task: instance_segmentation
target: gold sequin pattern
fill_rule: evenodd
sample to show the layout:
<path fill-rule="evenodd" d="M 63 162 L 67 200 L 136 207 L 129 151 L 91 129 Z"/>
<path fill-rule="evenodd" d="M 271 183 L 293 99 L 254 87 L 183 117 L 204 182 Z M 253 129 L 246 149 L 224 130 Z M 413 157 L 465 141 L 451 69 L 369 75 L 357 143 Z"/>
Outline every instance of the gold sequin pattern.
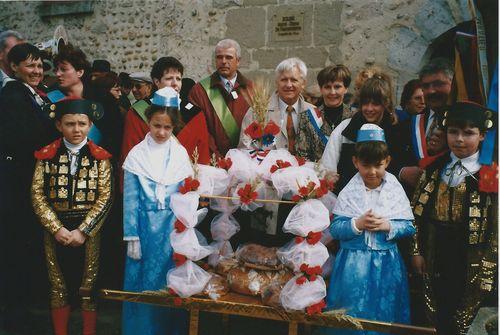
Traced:
<path fill-rule="evenodd" d="M 80 230 L 86 234 L 92 237 L 98 232 L 102 225 L 110 208 L 112 200 L 112 187 L 113 183 L 112 174 L 112 168 L 109 160 L 101 160 L 98 165 L 98 192 L 96 200 L 83 222 L 79 227 Z M 88 196 L 90 196 L 91 190 Z"/>
<path fill-rule="evenodd" d="M 43 227 L 49 232 L 53 235 L 63 226 L 59 220 L 55 211 L 49 204 L 44 193 L 44 165 L 42 161 L 37 161 L 33 178 L 31 193 L 32 197 L 32 202 L 35 213 Z"/>
<path fill-rule="evenodd" d="M 67 293 L 66 286 L 61 270 L 57 261 L 55 249 L 57 243 L 54 237 L 47 232 L 44 232 L 44 244 L 46 261 L 48 273 L 50 288 L 50 304 L 51 308 L 59 308 L 68 305 L 67 297 Z"/>
<path fill-rule="evenodd" d="M 100 239 L 100 234 L 98 234 L 94 237 L 90 237 L 86 239 L 85 246 L 85 261 L 84 270 L 81 287 L 93 292 L 97 278 L 99 267 Z M 96 307 L 96 303 L 94 297 L 92 296 L 90 297 L 82 297 L 82 310 L 95 311 Z"/>

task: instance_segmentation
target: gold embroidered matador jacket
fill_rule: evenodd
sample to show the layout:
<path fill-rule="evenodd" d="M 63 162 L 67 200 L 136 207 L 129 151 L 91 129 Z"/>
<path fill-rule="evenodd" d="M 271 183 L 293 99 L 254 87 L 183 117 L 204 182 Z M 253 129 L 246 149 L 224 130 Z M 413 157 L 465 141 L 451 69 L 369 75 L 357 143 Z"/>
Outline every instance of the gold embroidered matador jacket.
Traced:
<path fill-rule="evenodd" d="M 412 252 L 414 256 L 423 256 L 425 261 L 424 290 L 427 316 L 430 322 L 445 330 L 445 333 L 466 334 L 481 304 L 487 295 L 495 291 L 495 278 L 497 270 L 498 200 L 497 193 L 486 193 L 479 190 L 479 173 L 467 176 L 464 181 L 455 187 L 450 187 L 441 180 L 441 175 L 450 159 L 450 155 L 445 155 L 430 166 L 423 174 L 416 188 L 412 203 L 417 232 L 414 237 Z"/>
<path fill-rule="evenodd" d="M 97 276 L 99 261 L 99 231 L 112 205 L 112 189 L 113 181 L 111 164 L 109 160 L 111 156 L 108 152 L 90 141 L 79 150 L 76 172 L 72 175 L 70 157 L 61 139 L 60 139 L 34 153 L 37 159 L 32 186 L 32 199 L 34 210 L 40 222 L 46 231 L 44 238 L 45 250 L 51 288 L 51 304 L 53 308 L 61 307 L 67 304 L 67 290 L 61 269 L 58 263 L 57 253 L 65 251 L 55 240 L 54 236 L 60 228 L 64 227 L 70 231 L 78 229 L 85 234 L 87 238 L 84 246 L 85 267 L 80 291 L 92 292 Z M 83 299 L 82 308 L 89 310 L 95 309 L 94 302 Z"/>

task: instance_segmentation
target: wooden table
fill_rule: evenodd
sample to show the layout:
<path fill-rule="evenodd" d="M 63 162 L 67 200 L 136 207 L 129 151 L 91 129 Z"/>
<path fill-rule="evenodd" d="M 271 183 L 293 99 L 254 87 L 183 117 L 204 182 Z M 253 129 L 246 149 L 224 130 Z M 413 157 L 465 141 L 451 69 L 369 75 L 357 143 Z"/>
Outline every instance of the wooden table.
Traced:
<path fill-rule="evenodd" d="M 227 323 L 227 315 L 234 315 L 289 322 L 289 335 L 297 335 L 299 323 L 304 323 L 308 329 L 311 325 L 348 329 L 359 329 L 383 332 L 390 334 L 412 335 L 437 334 L 434 328 L 417 327 L 408 325 L 368 320 L 350 317 L 341 312 L 328 313 L 309 315 L 303 312 L 291 312 L 263 305 L 259 298 L 232 293 L 227 294 L 216 301 L 206 298 L 193 297 L 182 299 L 180 304 L 178 299 L 164 291 L 148 291 L 140 293 L 105 289 L 100 291 L 100 297 L 104 299 L 131 302 L 152 304 L 162 306 L 188 309 L 190 313 L 189 335 L 198 335 L 199 312 L 203 311 L 223 314 Z"/>

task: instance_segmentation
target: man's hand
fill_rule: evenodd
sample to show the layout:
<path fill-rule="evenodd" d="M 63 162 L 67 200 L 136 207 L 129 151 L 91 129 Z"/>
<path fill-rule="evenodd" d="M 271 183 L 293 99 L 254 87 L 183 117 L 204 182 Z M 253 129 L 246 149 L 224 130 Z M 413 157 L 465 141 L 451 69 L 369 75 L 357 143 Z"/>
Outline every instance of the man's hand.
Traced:
<path fill-rule="evenodd" d="M 56 233 L 54 236 L 57 242 L 61 244 L 66 246 L 70 244 L 73 240 L 73 236 L 72 235 L 65 227 L 61 227 Z"/>
<path fill-rule="evenodd" d="M 423 275 L 424 274 L 426 269 L 424 257 L 422 256 L 416 255 L 418 256 L 412 256 L 411 259 L 411 264 L 414 271 L 417 274 Z"/>
<path fill-rule="evenodd" d="M 78 229 L 76 229 L 70 232 L 73 238 L 72 242 L 70 244 L 71 246 L 76 247 L 80 246 L 84 243 L 86 239 L 86 235 Z"/>
<path fill-rule="evenodd" d="M 411 166 L 407 167 L 403 167 L 400 172 L 400 180 L 406 184 L 410 186 L 415 187 L 417 184 L 423 172 L 424 171 L 420 168 L 416 166 Z"/>

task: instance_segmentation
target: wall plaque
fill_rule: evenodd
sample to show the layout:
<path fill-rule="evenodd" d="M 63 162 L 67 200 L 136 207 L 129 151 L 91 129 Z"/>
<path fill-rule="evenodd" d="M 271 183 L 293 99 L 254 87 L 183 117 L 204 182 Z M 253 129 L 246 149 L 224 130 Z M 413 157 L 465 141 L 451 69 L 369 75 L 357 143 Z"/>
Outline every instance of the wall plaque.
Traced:
<path fill-rule="evenodd" d="M 293 41 L 302 40 L 304 36 L 304 12 L 296 12 L 294 13 L 288 13 L 280 14 L 276 15 L 273 21 L 273 41 Z"/>

